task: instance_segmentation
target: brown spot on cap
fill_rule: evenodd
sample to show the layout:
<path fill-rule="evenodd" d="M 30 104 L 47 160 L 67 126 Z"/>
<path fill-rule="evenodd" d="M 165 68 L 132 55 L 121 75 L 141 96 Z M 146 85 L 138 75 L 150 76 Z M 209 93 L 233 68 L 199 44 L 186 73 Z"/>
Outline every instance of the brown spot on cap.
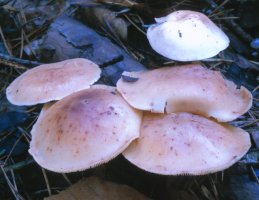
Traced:
<path fill-rule="evenodd" d="M 111 92 L 115 91 L 115 87 L 100 85 L 96 85 L 88 89 L 77 92 L 64 98 L 53 105 L 43 114 L 39 117 L 32 129 L 32 138 L 29 151 L 37 163 L 46 169 L 57 172 L 70 172 L 83 170 L 94 167 L 103 163 L 107 162 L 122 152 L 130 143 L 133 140 L 139 136 L 139 130 L 142 117 L 142 112 L 136 110 L 129 106 L 127 102 L 119 95 L 111 95 Z M 111 114 L 111 105 L 119 114 L 116 116 Z M 46 146 L 49 146 L 52 150 L 51 154 L 47 153 Z M 82 103 L 82 99 L 88 99 L 87 104 Z M 123 134 L 115 134 L 117 130 L 123 131 Z M 48 128 L 50 132 L 46 135 L 45 133 Z M 106 114 L 101 115 L 99 114 L 106 111 Z M 57 115 L 59 119 L 57 124 Z M 66 120 L 63 116 L 67 116 Z"/>
<path fill-rule="evenodd" d="M 143 117 L 141 130 L 140 131 L 140 137 L 132 142 L 131 144 L 123 153 L 126 159 L 142 169 L 154 173 L 168 175 L 190 174 L 197 175 L 212 173 L 223 170 L 229 167 L 239 160 L 249 149 L 251 145 L 249 134 L 243 130 L 224 123 L 216 123 L 216 122 L 200 116 L 188 113 L 158 114 L 154 114 L 146 112 Z M 202 125 L 205 129 L 197 129 L 197 125 Z M 154 130 L 159 130 L 158 133 L 154 134 Z M 177 129 L 173 131 L 173 127 L 177 127 Z M 180 133 L 184 131 L 184 135 Z M 163 167 L 155 167 L 159 165 Z"/>
<path fill-rule="evenodd" d="M 239 89 L 236 88 L 234 83 L 225 79 L 220 72 L 216 72 L 208 69 L 198 64 L 191 64 L 187 65 L 170 67 L 165 67 L 153 70 L 141 72 L 124 72 L 125 75 L 140 78 L 135 84 L 128 83 L 120 79 L 117 83 L 117 89 L 129 104 L 135 108 L 152 112 L 157 113 L 189 112 L 207 117 L 212 117 L 221 122 L 232 121 L 249 110 L 252 105 L 252 95 L 246 88 L 242 87 Z M 208 79 L 202 79 L 205 75 Z"/>
<path fill-rule="evenodd" d="M 13 104 L 18 105 L 33 105 L 41 103 L 45 103 L 54 100 L 59 100 L 63 98 L 68 95 L 81 90 L 86 89 L 100 78 L 101 71 L 98 65 L 95 64 L 89 60 L 81 58 L 76 58 L 54 63 L 41 65 L 28 70 L 17 78 L 7 87 L 6 92 L 8 100 Z"/>

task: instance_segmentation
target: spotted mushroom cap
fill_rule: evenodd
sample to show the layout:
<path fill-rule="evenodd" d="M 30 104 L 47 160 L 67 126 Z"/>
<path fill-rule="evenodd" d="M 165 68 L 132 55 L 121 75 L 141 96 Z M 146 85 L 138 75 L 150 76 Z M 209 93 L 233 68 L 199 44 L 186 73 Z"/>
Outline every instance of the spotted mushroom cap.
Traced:
<path fill-rule="evenodd" d="M 220 72 L 207 69 L 198 64 L 192 64 L 188 65 L 171 67 L 165 67 L 149 71 L 141 72 L 124 72 L 121 79 L 117 82 L 117 89 L 131 106 L 141 110 L 145 110 L 157 113 L 187 112 L 215 118 L 219 121 L 223 122 L 227 121 L 231 121 L 248 111 L 252 104 L 252 95 L 246 88 L 242 87 L 239 90 L 234 83 L 225 79 Z"/>
<path fill-rule="evenodd" d="M 201 13 L 193 11 L 185 10 L 180 10 L 172 13 L 167 16 L 160 18 L 155 19 L 157 23 L 149 28 L 147 32 L 147 37 L 152 48 L 158 53 L 168 58 L 179 61 L 190 61 L 199 60 L 212 57 L 216 55 L 221 51 L 228 47 L 229 43 L 229 39 L 222 30 L 215 25 L 207 16 Z"/>
<path fill-rule="evenodd" d="M 45 64 L 28 70 L 17 78 L 7 87 L 6 92 L 7 98 L 12 104 L 19 105 L 34 105 L 40 103 L 45 103 L 54 100 L 59 100 L 68 95 L 80 90 L 89 88 L 91 84 L 97 81 L 100 77 L 101 71 L 99 66 L 89 60 L 81 58 L 72 59 L 50 64 Z"/>
<path fill-rule="evenodd" d="M 131 144 L 123 153 L 126 159 L 143 170 L 154 173 L 168 175 L 185 175 L 183 174 L 198 175 L 212 173 L 223 170 L 229 167 L 239 160 L 249 149 L 251 145 L 249 134 L 240 128 L 236 128 L 230 125 L 216 122 L 200 116 L 187 113 L 175 113 L 166 115 L 162 114 L 146 113 L 144 114 L 140 132 L 140 137 L 131 143 Z"/>
<path fill-rule="evenodd" d="M 38 119 L 31 131 L 32 137 L 29 152 L 38 164 L 49 170 L 57 172 L 71 172 L 78 171 L 94 167 L 107 162 L 122 152 L 130 143 L 133 140 L 139 136 L 139 130 L 142 116 L 142 112 L 136 110 L 129 106 L 116 90 L 114 87 L 97 85 L 88 89 L 80 91 L 70 95 L 59 101 L 46 110 Z"/>

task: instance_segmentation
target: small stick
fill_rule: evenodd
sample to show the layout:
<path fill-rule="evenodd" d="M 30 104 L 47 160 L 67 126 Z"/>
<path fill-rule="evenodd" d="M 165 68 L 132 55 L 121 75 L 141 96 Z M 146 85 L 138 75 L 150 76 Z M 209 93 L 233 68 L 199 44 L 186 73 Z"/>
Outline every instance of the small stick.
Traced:
<path fill-rule="evenodd" d="M 226 20 L 225 23 L 237 34 L 245 40 L 250 43 L 253 39 L 253 37 L 249 34 L 244 31 L 235 21 L 231 20 Z M 219 10 L 223 8 L 224 7 L 220 5 L 220 7 L 217 3 L 216 4 L 214 0 L 203 0 L 208 3 L 209 3 L 210 7 L 214 9 L 213 13 L 214 12 L 216 11 L 214 10 Z M 225 4 L 226 1 L 227 3 L 227 0 L 223 2 Z M 230 15 L 228 16 L 232 17 L 234 16 Z"/>
<path fill-rule="evenodd" d="M 17 170 L 22 168 L 32 163 L 34 163 L 34 160 L 33 159 L 29 159 L 29 160 L 22 161 L 9 166 L 7 166 L 3 168 L 5 172 L 9 172 L 11 170 Z M 1 175 L 1 170 L 0 173 Z"/>
<path fill-rule="evenodd" d="M 257 183 L 258 184 L 259 184 L 259 180 L 252 166 L 249 166 L 249 170 L 250 170 L 252 176 Z"/>
<path fill-rule="evenodd" d="M 146 35 L 146 33 L 133 22 L 126 14 L 122 15 L 132 24 L 135 28 L 143 34 Z"/>
<path fill-rule="evenodd" d="M 72 183 L 69 179 L 65 173 L 62 173 L 62 175 L 67 182 L 71 187 Z"/>
<path fill-rule="evenodd" d="M 25 70 L 29 69 L 21 65 L 14 62 L 8 61 L 0 58 L 0 64 L 11 67 L 24 70 Z"/>
<path fill-rule="evenodd" d="M 17 127 L 20 132 L 21 130 L 21 132 L 27 141 L 29 143 L 31 139 L 31 135 L 23 128 L 19 126 Z"/>
<path fill-rule="evenodd" d="M 219 194 L 215 183 L 212 177 L 211 178 L 211 174 L 209 177 L 213 192 L 216 199 L 217 200 L 219 200 Z"/>
<path fill-rule="evenodd" d="M 224 21 L 236 32 L 236 34 L 240 35 L 243 39 L 250 43 L 253 39 L 253 37 L 249 34 L 244 31 L 237 23 L 232 20 L 228 20 Z"/>
<path fill-rule="evenodd" d="M 239 126 L 239 128 L 243 128 L 251 126 L 255 124 L 258 124 L 259 120 L 259 119 L 254 119 L 254 121 L 248 123 L 243 125 Z"/>
<path fill-rule="evenodd" d="M 22 42 L 21 40 L 21 49 L 22 49 L 24 44 L 24 40 L 25 40 L 27 44 L 30 44 L 30 42 L 29 38 L 26 34 L 24 30 L 22 29 L 23 40 L 24 39 Z M 36 53 L 35 52 L 31 47 L 30 45 L 29 45 L 28 45 L 32 53 L 36 58 Z"/>
<path fill-rule="evenodd" d="M 229 0 L 226 0 L 223 2 L 215 8 L 212 12 L 213 13 L 214 13 L 218 10 L 220 10 L 225 4 L 229 2 Z"/>
<path fill-rule="evenodd" d="M 0 25 L 0 34 L 2 38 L 2 40 L 7 51 L 9 55 L 13 55 L 12 54 L 7 43 L 6 44 L 6 40 L 1 27 Z"/>
<path fill-rule="evenodd" d="M 51 190 L 48 179 L 45 169 L 42 168 L 42 172 L 44 177 L 48 192 L 49 196 L 51 196 L 52 195 Z"/>
<path fill-rule="evenodd" d="M 14 171 L 12 170 L 10 170 L 13 181 L 13 184 L 16 191 L 18 191 L 17 185 L 15 179 Z"/>
<path fill-rule="evenodd" d="M 252 93 L 256 92 L 259 88 L 259 85 L 253 89 Z"/>
<path fill-rule="evenodd" d="M 4 162 L 4 166 L 10 157 L 12 153 L 16 146 L 23 136 L 22 134 L 15 142 L 12 147 L 10 151 L 10 152 L 6 158 Z"/>
<path fill-rule="evenodd" d="M 24 65 L 31 65 L 35 66 L 43 64 L 44 63 L 40 63 L 36 61 L 32 61 L 18 58 L 11 56 L 0 53 L 0 59 L 12 62 L 14 62 Z"/>
<path fill-rule="evenodd" d="M 3 167 L 4 166 L 1 166 L 1 170 L 4 175 L 5 178 L 9 187 L 10 187 L 10 191 L 11 190 L 13 194 L 16 199 L 17 200 L 24 200 L 24 199 L 18 192 L 12 184 L 7 175 Z"/>
<path fill-rule="evenodd" d="M 24 37 L 23 30 L 22 28 L 21 35 L 21 43 L 20 54 L 19 58 L 22 58 L 23 57 L 24 43 Z"/>
<path fill-rule="evenodd" d="M 224 171 L 222 171 L 221 174 L 221 182 L 225 181 L 224 180 Z"/>

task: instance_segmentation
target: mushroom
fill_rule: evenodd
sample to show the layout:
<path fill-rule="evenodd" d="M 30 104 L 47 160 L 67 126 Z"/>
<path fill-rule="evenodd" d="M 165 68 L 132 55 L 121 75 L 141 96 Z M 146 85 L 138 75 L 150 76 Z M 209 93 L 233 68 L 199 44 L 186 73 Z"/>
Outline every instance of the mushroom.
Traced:
<path fill-rule="evenodd" d="M 168 175 L 184 175 L 182 174 L 199 175 L 217 172 L 225 169 L 229 167 L 239 160 L 249 149 L 251 145 L 250 141 L 249 134 L 243 130 L 224 123 L 216 123 L 216 122 L 200 116 L 187 113 L 157 114 L 145 112 L 144 114 L 140 132 L 140 137 L 134 141 L 132 143 L 123 153 L 126 159 L 143 170 L 154 173 Z"/>
<path fill-rule="evenodd" d="M 44 118 L 46 114 L 46 112 L 57 102 L 47 102 L 49 103 L 45 103 L 42 108 L 38 116 L 38 117 L 37 121 L 41 121 L 41 118 Z"/>
<path fill-rule="evenodd" d="M 133 140 L 139 136 L 139 130 L 142 116 L 142 112 L 136 110 L 129 106 L 125 100 L 119 94 L 114 87 L 99 85 L 95 85 L 88 89 L 77 92 L 68 96 L 57 102 L 46 110 L 38 119 L 31 131 L 32 137 L 29 152 L 38 164 L 49 170 L 57 172 L 71 172 L 78 171 L 94 167 L 107 162 L 122 152 Z"/>
<path fill-rule="evenodd" d="M 212 117 L 222 122 L 231 121 L 248 111 L 252 104 L 252 94 L 244 87 L 238 89 L 234 83 L 223 78 L 220 72 L 210 70 L 205 68 L 198 64 L 189 64 L 189 65 L 170 67 L 165 67 L 153 70 L 141 72 L 124 72 L 121 79 L 117 83 L 117 89 L 131 106 L 141 110 L 145 110 L 157 113 L 187 112 L 202 115 L 206 117 Z"/>
<path fill-rule="evenodd" d="M 6 92 L 7 98 L 12 104 L 19 105 L 32 105 L 40 103 L 45 103 L 54 100 L 59 100 L 68 95 L 80 90 L 89 88 L 91 84 L 97 81 L 100 77 L 101 71 L 99 66 L 89 60 L 81 58 L 72 59 L 50 64 L 45 64 L 31 69 L 27 71 L 17 78 L 7 87 Z"/>
<path fill-rule="evenodd" d="M 228 47 L 229 43 L 229 39 L 222 30 L 215 25 L 208 17 L 201 13 L 193 11 L 185 10 L 180 10 L 172 13 L 167 16 L 155 19 L 157 23 L 149 27 L 147 31 L 147 37 L 152 48 L 158 53 L 168 58 L 179 61 L 190 61 L 199 60 L 212 57 L 216 55 L 221 51 Z"/>

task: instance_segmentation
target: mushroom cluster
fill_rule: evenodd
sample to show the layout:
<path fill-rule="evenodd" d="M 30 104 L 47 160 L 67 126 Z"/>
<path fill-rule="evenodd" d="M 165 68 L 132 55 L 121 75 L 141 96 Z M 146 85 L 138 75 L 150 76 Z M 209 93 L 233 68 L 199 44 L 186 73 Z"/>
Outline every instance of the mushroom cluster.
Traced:
<path fill-rule="evenodd" d="M 116 87 L 101 85 L 91 85 L 99 79 L 101 71 L 97 65 L 86 59 L 78 58 L 51 64 L 43 65 L 29 70 L 12 82 L 6 91 L 7 97 L 10 102 L 17 105 L 32 105 L 40 103 L 45 103 L 55 100 L 60 100 L 52 104 L 45 104 L 31 132 L 32 136 L 29 152 L 38 164 L 49 170 L 57 172 L 72 172 L 88 169 L 107 162 L 121 153 L 131 162 L 137 166 L 149 172 L 168 175 L 185 174 L 191 174 L 196 175 L 216 172 L 227 168 L 241 158 L 251 146 L 249 134 L 240 128 L 236 128 L 226 123 L 233 120 L 247 112 L 252 104 L 252 95 L 245 87 L 237 88 L 234 83 L 227 80 L 218 72 L 207 69 L 198 64 L 169 67 L 140 72 L 124 72 L 118 82 Z M 175 53 L 180 43 L 171 39 L 171 33 L 176 30 L 181 37 L 183 44 L 192 41 L 189 35 L 190 27 L 205 30 L 205 23 L 213 30 L 206 30 L 207 42 L 202 46 L 198 37 L 191 48 L 181 47 L 177 60 L 195 60 L 214 55 L 228 46 L 228 40 L 222 31 L 205 16 L 196 12 L 188 11 L 179 11 L 156 21 L 160 24 L 152 26 L 147 33 L 152 45 L 158 53 L 162 49 L 158 40 L 162 40 L 162 47 L 168 38 L 170 48 L 161 55 L 168 56 L 167 52 L 172 52 L 169 57 L 175 59 Z M 193 50 L 198 49 L 197 54 L 192 57 L 185 57 Z M 200 54 L 199 50 L 207 51 L 206 57 Z M 152 39 L 153 35 L 160 35 L 156 41 Z M 216 36 L 212 36 L 212 32 L 216 32 Z M 208 47 L 214 49 L 207 52 Z"/>
<path fill-rule="evenodd" d="M 32 138 L 29 151 L 37 163 L 46 169 L 57 172 L 73 172 L 88 169 L 107 162 L 125 150 L 133 140 L 139 137 L 139 129 L 141 124 L 142 112 L 131 107 L 118 92 L 115 87 L 100 85 L 90 86 L 100 78 L 101 71 L 98 65 L 86 59 L 76 58 L 52 64 L 47 64 L 36 67 L 27 71 L 17 78 L 7 87 L 6 92 L 7 97 L 10 102 L 17 105 L 34 105 L 40 103 L 46 103 L 31 131 Z M 60 101 L 53 103 L 54 100 Z"/>
<path fill-rule="evenodd" d="M 140 132 L 140 137 L 134 141 L 123 153 L 126 159 L 144 170 L 154 173 L 170 175 L 185 174 L 199 175 L 224 170 L 241 158 L 249 149 L 251 145 L 249 134 L 240 128 L 236 128 L 224 122 L 230 122 L 247 112 L 252 105 L 252 95 L 244 86 L 238 89 L 234 83 L 225 79 L 220 72 L 209 70 L 198 64 L 191 64 L 182 66 L 164 67 L 150 71 L 138 72 L 124 72 L 117 84 L 117 89 L 129 104 L 135 108 L 145 111 L 143 117 Z M 148 28 L 147 35 L 151 47 L 158 53 L 170 59 L 181 61 L 194 61 L 212 57 L 229 46 L 229 40 L 225 33 L 214 24 L 208 17 L 201 13 L 187 10 L 179 10 L 164 17 L 155 19 L 157 23 Z"/>
<path fill-rule="evenodd" d="M 121 79 L 117 82 L 117 89 L 130 105 L 138 109 L 146 111 L 144 113 L 140 130 L 140 137 L 134 141 L 123 153 L 124 157 L 137 166 L 147 171 L 155 173 L 169 175 L 186 174 L 199 175 L 219 171 L 227 168 L 241 158 L 249 149 L 251 144 L 249 134 L 240 128 L 236 128 L 223 122 L 230 122 L 248 111 L 252 104 L 252 95 L 246 88 L 242 87 L 238 90 L 234 83 L 224 79 L 222 75 L 218 72 L 207 69 L 197 64 L 190 64 L 181 66 L 165 67 L 149 71 L 137 72 L 124 72 Z"/>

